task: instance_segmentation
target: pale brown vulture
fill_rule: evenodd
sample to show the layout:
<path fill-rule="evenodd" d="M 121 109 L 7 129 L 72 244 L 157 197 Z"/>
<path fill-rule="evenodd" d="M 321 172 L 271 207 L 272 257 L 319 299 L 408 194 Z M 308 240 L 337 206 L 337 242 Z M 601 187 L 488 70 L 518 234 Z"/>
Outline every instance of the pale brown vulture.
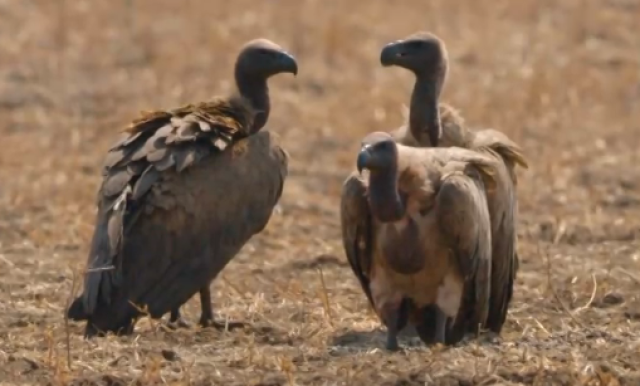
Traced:
<path fill-rule="evenodd" d="M 491 299 L 487 327 L 496 333 L 500 332 L 505 321 L 512 294 L 519 263 L 516 245 L 517 241 L 516 229 L 518 208 L 516 190 L 517 180 L 515 172 L 516 165 L 528 168 L 527 162 L 521 148 L 504 134 L 498 131 L 490 129 L 474 131 L 465 127 L 463 120 L 452 107 L 438 101 L 447 76 L 448 68 L 448 56 L 444 43 L 436 36 L 427 32 L 418 32 L 404 39 L 387 44 L 381 51 L 380 61 L 383 66 L 398 66 L 409 70 L 415 75 L 416 79 L 411 99 L 408 124 L 392 133 L 394 137 L 399 143 L 411 146 L 433 146 L 444 147 L 455 146 L 476 150 L 500 160 L 495 190 L 488 193 L 488 202 L 491 220 L 493 250 L 492 267 Z"/>
<path fill-rule="evenodd" d="M 394 350 L 398 348 L 396 334 L 409 322 L 415 326 L 420 338 L 427 343 L 434 341 L 444 343 L 451 340 L 450 335 L 466 328 L 468 324 L 483 325 L 487 318 L 491 272 L 491 236 L 486 191 L 494 186 L 498 163 L 494 158 L 471 150 L 459 148 L 420 148 L 401 145 L 388 133 L 376 132 L 364 137 L 357 161 L 358 172 L 352 173 L 344 182 L 341 200 L 341 224 L 346 255 L 371 304 L 387 328 L 387 349 Z M 426 319 L 425 308 L 434 305 L 438 306 L 435 323 Z M 369 177 L 365 180 L 361 175 L 362 169 L 368 169 Z M 462 295 L 474 297 L 465 301 Z M 459 319 L 459 311 L 465 314 Z"/>
<path fill-rule="evenodd" d="M 278 143 L 277 136 L 267 131 L 259 131 L 266 123 L 270 109 L 267 78 L 280 73 L 297 73 L 296 59 L 274 43 L 264 39 L 248 42 L 240 52 L 235 65 L 236 95 L 165 111 L 148 112 L 131 123 L 119 141 L 110 148 L 104 163 L 103 180 L 98 193 L 98 213 L 84 281 L 84 292 L 69 306 L 68 317 L 77 320 L 86 320 L 85 337 L 108 332 L 130 333 L 142 310 L 155 319 L 170 311 L 172 322 L 179 318 L 179 307 L 199 290 L 202 310 L 201 325 L 214 324 L 208 285 L 252 236 L 263 231 L 281 194 L 288 169 L 288 156 Z"/>

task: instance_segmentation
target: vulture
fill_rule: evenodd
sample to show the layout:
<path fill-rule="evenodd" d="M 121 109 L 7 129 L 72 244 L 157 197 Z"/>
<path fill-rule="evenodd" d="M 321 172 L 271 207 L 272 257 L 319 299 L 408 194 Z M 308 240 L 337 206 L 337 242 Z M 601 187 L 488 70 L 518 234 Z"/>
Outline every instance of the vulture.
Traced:
<path fill-rule="evenodd" d="M 492 248 L 490 218 L 486 195 L 487 191 L 494 188 L 498 171 L 498 162 L 495 158 L 472 150 L 455 147 L 443 148 L 413 147 L 399 144 L 390 133 L 374 132 L 364 137 L 357 159 L 357 169 L 344 182 L 341 198 L 341 227 L 347 259 L 360 282 L 371 305 L 387 328 L 386 349 L 398 350 L 397 333 L 410 322 L 425 343 L 447 343 L 451 338 L 446 334 L 458 334 L 469 323 L 484 324 L 489 310 Z M 427 319 L 431 317 L 425 310 L 437 306 L 433 321 Z M 364 169 L 368 170 L 368 179 L 361 176 Z"/>
<path fill-rule="evenodd" d="M 381 65 L 385 67 L 395 66 L 407 69 L 415 75 L 415 82 L 410 102 L 408 123 L 391 133 L 396 142 L 409 146 L 420 147 L 457 147 L 471 149 L 495 158 L 499 163 L 495 178 L 496 188 L 486 193 L 491 220 L 492 248 L 491 296 L 486 327 L 499 335 L 506 320 L 507 312 L 512 296 L 514 283 L 519 265 L 516 230 L 518 206 L 516 193 L 517 179 L 515 172 L 516 164 L 527 169 L 528 164 L 521 148 L 503 133 L 493 129 L 471 130 L 465 127 L 464 121 L 457 111 L 450 106 L 438 101 L 448 73 L 448 56 L 446 48 L 442 40 L 430 32 L 418 32 L 404 39 L 392 42 L 384 46 L 380 55 Z M 477 325 L 469 327 L 477 330 Z"/>
<path fill-rule="evenodd" d="M 180 320 L 179 307 L 198 291 L 201 299 L 201 326 L 214 325 L 209 284 L 250 238 L 264 229 L 281 195 L 288 170 L 288 154 L 280 147 L 278 137 L 268 131 L 260 131 L 267 121 L 270 109 L 267 79 L 282 72 L 297 75 L 297 60 L 274 42 L 264 39 L 257 39 L 244 44 L 235 63 L 236 92 L 225 98 L 220 97 L 170 110 L 146 112 L 129 124 L 118 141 L 108 150 L 103 168 L 103 179 L 98 192 L 97 203 L 98 211 L 88 259 L 83 292 L 68 308 L 67 315 L 71 320 L 86 320 L 85 337 L 91 337 L 109 332 L 128 334 L 132 332 L 136 319 L 145 313 L 153 318 L 158 318 L 170 311 L 172 323 Z"/>

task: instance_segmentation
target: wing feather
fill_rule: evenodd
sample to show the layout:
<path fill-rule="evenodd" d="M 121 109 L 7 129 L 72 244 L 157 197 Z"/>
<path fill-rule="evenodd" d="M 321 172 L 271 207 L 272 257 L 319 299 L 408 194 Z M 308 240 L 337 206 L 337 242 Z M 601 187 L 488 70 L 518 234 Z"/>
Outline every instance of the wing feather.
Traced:
<path fill-rule="evenodd" d="M 528 162 L 521 147 L 519 146 L 506 135 L 498 130 L 490 129 L 484 129 L 476 132 L 475 133 L 472 145 L 477 149 L 486 148 L 490 149 L 499 155 L 509 170 L 511 178 L 514 184 L 517 185 L 517 177 L 515 173 L 515 166 L 518 165 L 526 169 L 529 167 Z"/>
<path fill-rule="evenodd" d="M 496 189 L 488 194 L 489 209 L 492 219 L 492 225 L 493 245 L 491 299 L 488 318 L 487 327 L 496 333 L 500 332 L 507 316 L 508 310 L 513 294 L 513 289 L 519 266 L 519 257 L 517 251 L 517 235 L 516 231 L 518 206 L 516 190 L 517 184 L 517 177 L 515 171 L 516 164 L 528 169 L 528 164 L 521 148 L 502 133 L 496 130 L 486 129 L 477 132 L 473 142 L 474 148 L 491 156 L 502 163 L 497 170 Z"/>
<path fill-rule="evenodd" d="M 151 164 L 145 171 L 138 179 L 135 183 L 131 196 L 131 200 L 136 201 L 140 199 L 148 192 L 152 185 L 156 183 L 160 177 L 160 172 Z"/>
<path fill-rule="evenodd" d="M 117 278 L 121 277 L 122 257 L 120 253 L 127 230 L 131 230 L 147 200 L 147 194 L 153 186 L 160 184 L 168 173 L 182 172 L 188 168 L 193 168 L 209 154 L 220 153 L 219 147 L 212 146 L 212 141 L 219 140 L 229 145 L 248 136 L 255 114 L 247 100 L 237 97 L 220 99 L 167 111 L 146 112 L 128 126 L 122 136 L 109 150 L 103 164 L 104 178 L 98 193 L 98 216 L 87 267 L 88 271 L 85 281 L 85 289 L 82 296 L 83 316 L 91 316 L 100 300 L 107 304 L 117 290 Z M 168 139 L 175 134 L 186 141 L 172 143 Z M 153 211 L 147 206 L 145 213 Z"/>
<path fill-rule="evenodd" d="M 512 298 L 514 284 L 519 264 L 517 250 L 517 236 L 516 232 L 517 212 L 517 199 L 514 182 L 509 176 L 509 168 L 503 163 L 499 169 L 497 189 L 488 193 L 488 200 L 492 223 L 493 245 L 491 299 L 487 327 L 496 333 L 500 332 L 507 316 L 508 310 Z"/>
<path fill-rule="evenodd" d="M 277 145 L 271 142 L 272 134 L 265 130 L 231 145 L 247 146 L 249 150 L 241 155 L 235 155 L 232 150 L 215 157 L 208 157 L 193 166 L 188 173 L 168 172 L 158 184 L 153 194 L 145 196 L 145 204 L 159 209 L 166 204 L 175 203 L 170 211 L 156 209 L 150 214 L 142 214 L 135 226 L 125 234 L 122 264 L 123 284 L 119 287 L 124 293 L 116 292 L 110 307 L 98 311 L 111 314 L 95 321 L 108 329 L 119 320 L 126 320 L 128 299 L 139 307 L 146 307 L 151 317 L 158 317 L 185 302 L 203 286 L 209 284 L 252 236 L 264 229 L 272 215 L 273 209 L 279 200 L 287 173 L 287 156 Z M 157 195 L 156 190 L 166 190 L 165 194 Z"/>
<path fill-rule="evenodd" d="M 374 233 L 372 219 L 366 196 L 366 188 L 363 181 L 359 177 L 355 172 L 348 177 L 343 185 L 341 201 L 341 222 L 343 245 L 347 259 L 353 272 L 357 278 L 372 307 L 374 307 L 373 299 L 370 288 L 370 272 L 373 261 Z"/>
<path fill-rule="evenodd" d="M 461 331 L 471 327 L 485 324 L 489 307 L 491 278 L 491 221 L 487 204 L 485 181 L 491 180 L 492 176 L 485 174 L 483 179 L 485 165 L 470 164 L 465 171 L 455 171 L 443 176 L 436 200 L 436 208 L 440 231 L 449 245 L 465 280 L 465 297 L 455 329 Z"/>
<path fill-rule="evenodd" d="M 107 177 L 104 181 L 101 190 L 102 195 L 106 197 L 110 197 L 118 195 L 123 191 L 129 182 L 132 176 L 131 171 L 127 168 L 119 168 L 113 170 Z"/>

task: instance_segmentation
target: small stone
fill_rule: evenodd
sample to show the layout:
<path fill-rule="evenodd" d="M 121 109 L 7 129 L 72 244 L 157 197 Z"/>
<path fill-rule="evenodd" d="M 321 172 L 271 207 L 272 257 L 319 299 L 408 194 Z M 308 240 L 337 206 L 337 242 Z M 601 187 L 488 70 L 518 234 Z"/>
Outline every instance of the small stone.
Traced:
<path fill-rule="evenodd" d="M 611 292 L 606 294 L 599 300 L 593 302 L 592 306 L 598 308 L 606 308 L 610 307 L 624 303 L 624 297 L 619 293 L 615 292 Z"/>
<path fill-rule="evenodd" d="M 180 359 L 178 355 L 175 351 L 167 349 L 163 349 L 161 352 L 162 355 L 165 360 L 170 361 L 175 361 Z"/>
<path fill-rule="evenodd" d="M 621 304 L 624 302 L 624 298 L 620 293 L 610 292 L 605 295 L 602 299 L 602 303 L 609 305 L 616 305 Z"/>

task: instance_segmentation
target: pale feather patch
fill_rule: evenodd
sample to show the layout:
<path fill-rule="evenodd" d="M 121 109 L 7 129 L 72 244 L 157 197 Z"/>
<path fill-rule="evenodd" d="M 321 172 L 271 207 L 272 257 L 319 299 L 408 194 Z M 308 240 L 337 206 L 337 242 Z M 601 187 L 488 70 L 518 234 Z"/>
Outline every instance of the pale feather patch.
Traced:
<path fill-rule="evenodd" d="M 444 279 L 437 292 L 436 303 L 443 313 L 445 313 L 448 317 L 452 318 L 454 322 L 459 310 L 461 304 L 463 292 L 463 284 L 449 273 Z"/>

